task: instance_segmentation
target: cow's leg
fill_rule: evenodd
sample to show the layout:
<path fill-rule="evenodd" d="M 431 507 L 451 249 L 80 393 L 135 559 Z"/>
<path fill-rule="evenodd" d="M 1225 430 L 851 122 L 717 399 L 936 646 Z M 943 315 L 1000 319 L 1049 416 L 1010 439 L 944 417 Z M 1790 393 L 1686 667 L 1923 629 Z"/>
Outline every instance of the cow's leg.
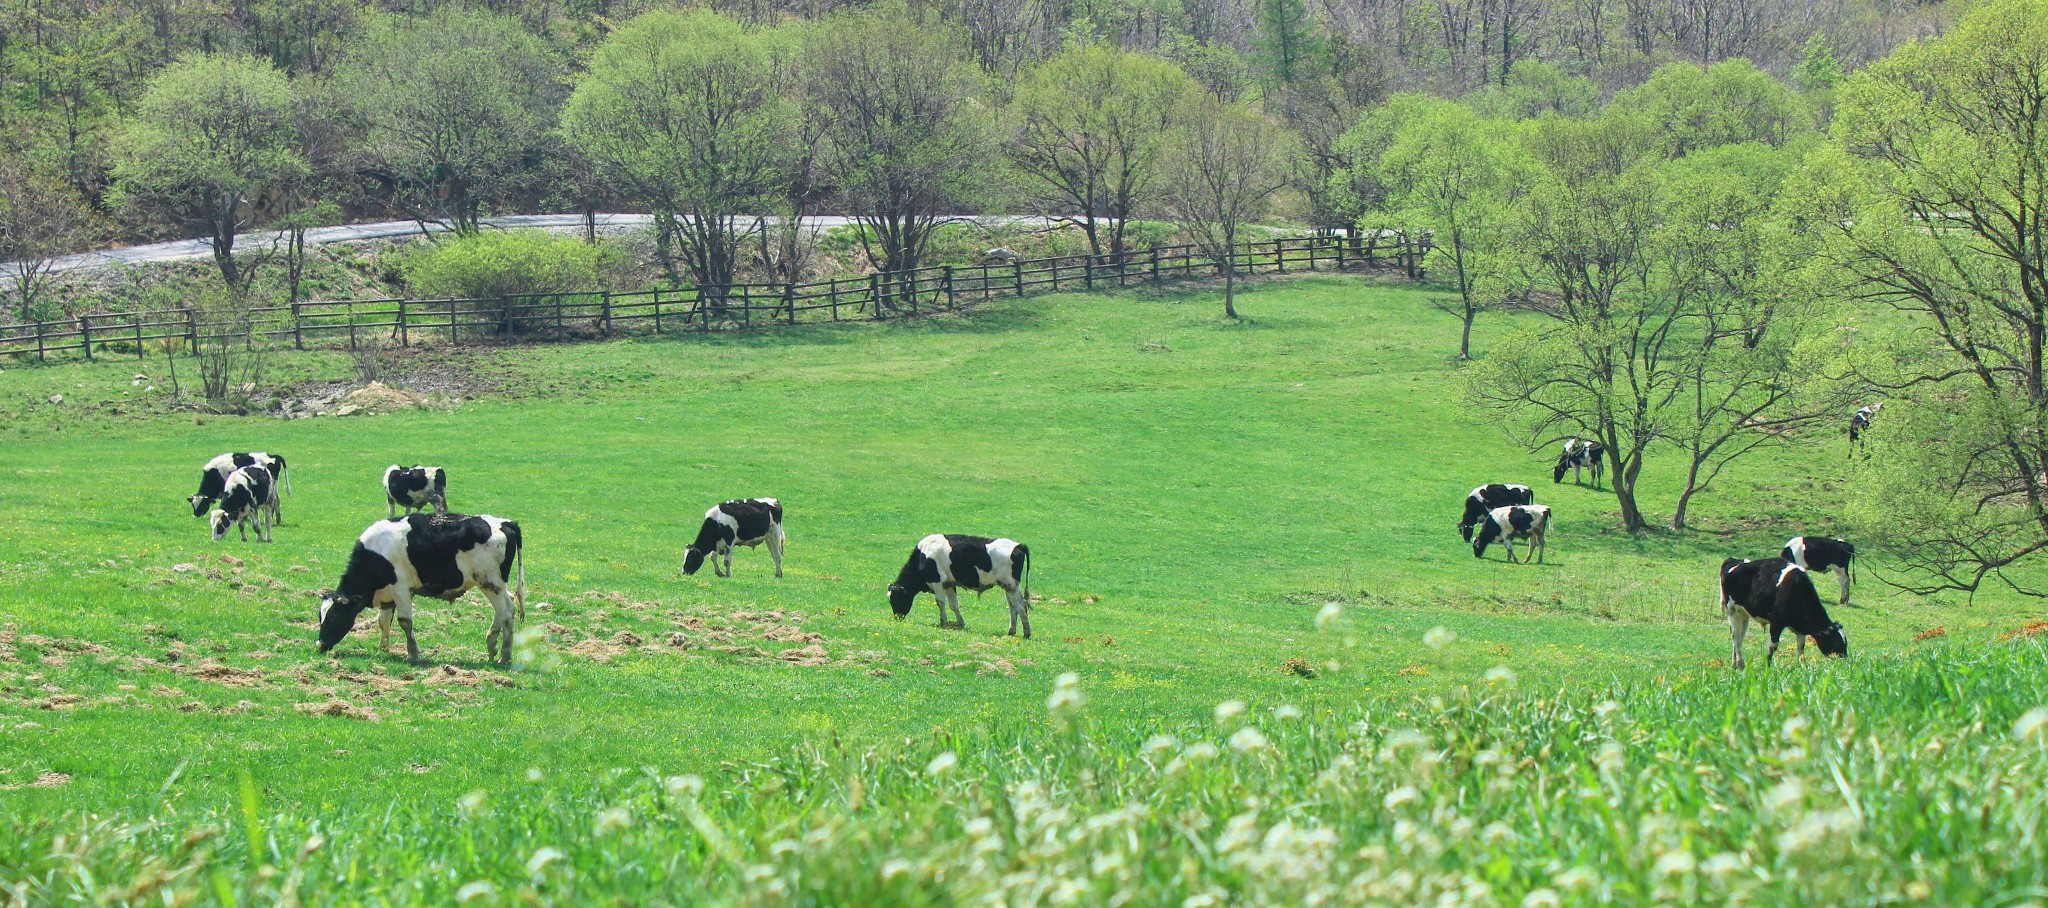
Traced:
<path fill-rule="evenodd" d="M 387 495 L 387 511 L 388 517 L 393 518 L 397 516 L 397 501 Z"/>
<path fill-rule="evenodd" d="M 379 633 L 379 652 L 388 652 L 393 620 L 394 605 L 380 605 L 378 617 Z"/>
<path fill-rule="evenodd" d="M 414 604 L 412 594 L 404 589 L 403 582 L 396 589 L 394 596 L 396 603 L 395 611 L 397 622 L 404 634 L 406 643 L 408 659 L 415 662 L 419 661 L 419 653 L 415 635 L 413 622 Z"/>
<path fill-rule="evenodd" d="M 964 618 L 959 605 L 959 590 L 957 585 L 946 590 L 946 598 L 954 617 L 952 625 L 958 629 L 965 630 Z"/>
<path fill-rule="evenodd" d="M 1503 543 L 1506 549 L 1506 558 L 1509 564 L 1517 563 L 1513 543 L 1513 538 L 1511 533 L 1504 533 L 1502 537 Z"/>
<path fill-rule="evenodd" d="M 1009 635 L 1016 636 L 1021 621 L 1025 638 L 1029 640 L 1030 634 L 1028 619 L 1028 601 L 1024 596 L 1019 588 L 1005 588 L 1006 598 L 1010 607 L 1011 619 Z"/>
<path fill-rule="evenodd" d="M 778 525 L 773 528 L 768 543 L 775 570 L 775 576 L 780 579 L 783 575 L 782 564 L 785 536 L 780 526 Z"/>
<path fill-rule="evenodd" d="M 487 638 L 487 652 L 492 660 L 509 667 L 512 656 L 511 648 L 514 635 L 514 605 L 506 590 L 501 587 L 485 587 L 484 592 L 494 608 L 493 624 Z"/>
<path fill-rule="evenodd" d="M 1837 574 L 1840 591 L 1840 605 L 1848 606 L 1850 599 L 1850 578 L 1847 566 L 1838 565 L 1833 570 Z"/>
<path fill-rule="evenodd" d="M 1733 647 L 1732 666 L 1739 671 L 1744 668 L 1743 643 L 1751 619 L 1746 611 L 1735 604 L 1732 599 L 1724 599 L 1724 613 L 1730 624 Z"/>
<path fill-rule="evenodd" d="M 1785 626 L 1774 621 L 1769 623 L 1770 636 L 1769 640 L 1770 646 L 1767 652 L 1767 667 L 1773 663 L 1776 650 L 1778 649 L 1784 627 Z"/>

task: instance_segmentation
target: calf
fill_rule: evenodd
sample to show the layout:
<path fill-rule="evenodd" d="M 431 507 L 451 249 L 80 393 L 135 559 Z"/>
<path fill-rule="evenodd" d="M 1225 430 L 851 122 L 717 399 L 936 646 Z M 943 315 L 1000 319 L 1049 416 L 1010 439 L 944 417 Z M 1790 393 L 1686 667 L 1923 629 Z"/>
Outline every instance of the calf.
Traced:
<path fill-rule="evenodd" d="M 1812 636 L 1823 654 L 1847 657 L 1848 647 L 1842 626 L 1829 618 L 1806 571 L 1784 557 L 1753 561 L 1728 557 L 1721 566 L 1720 601 L 1733 638 L 1733 667 L 1744 668 L 1743 642 L 1750 621 L 1769 627 L 1770 637 L 1767 665 L 1773 660 L 1783 630 L 1789 626 L 1798 637 L 1798 654 L 1803 654 L 1806 636 Z"/>
<path fill-rule="evenodd" d="M 980 593 L 994 586 L 1004 589 L 1011 614 L 1010 635 L 1016 635 L 1021 620 L 1024 638 L 1031 638 L 1028 584 L 1030 557 L 1027 546 L 1010 539 L 951 534 L 930 534 L 919 541 L 888 592 L 889 603 L 898 619 L 908 615 L 918 594 L 928 590 L 937 600 L 940 612 L 939 627 L 947 627 L 946 610 L 950 606 L 955 619 L 954 625 L 964 630 L 964 617 L 959 610 L 957 588 L 965 588 Z"/>
<path fill-rule="evenodd" d="M 1581 484 L 1580 469 L 1586 469 L 1591 472 L 1595 489 L 1600 486 L 1604 470 L 1604 445 L 1596 441 L 1573 438 L 1566 441 L 1553 472 L 1553 483 L 1561 482 L 1563 476 L 1568 470 L 1573 473 L 1575 484 Z"/>
<path fill-rule="evenodd" d="M 231 525 L 239 528 L 242 541 L 247 542 L 248 523 L 254 521 L 259 541 L 270 542 L 271 519 L 275 516 L 276 489 L 273 477 L 263 466 L 251 465 L 236 469 L 226 480 L 220 499 L 220 508 L 211 510 L 208 516 L 213 541 L 222 541 Z"/>
<path fill-rule="evenodd" d="M 1547 550 L 1546 537 L 1551 512 L 1547 506 L 1530 504 L 1501 507 L 1490 511 L 1473 542 L 1475 557 L 1482 557 L 1490 543 L 1497 539 L 1506 546 L 1508 563 L 1516 562 L 1512 544 L 1515 539 L 1528 539 L 1529 549 L 1536 554 L 1536 563 L 1541 563 Z M 1528 560 L 1525 554 L 1524 563 Z"/>
<path fill-rule="evenodd" d="M 1870 428 L 1873 418 L 1882 408 L 1882 402 L 1861 407 L 1853 414 L 1849 424 L 1848 433 L 1852 452 L 1862 445 L 1862 434 Z"/>
<path fill-rule="evenodd" d="M 1525 485 L 1496 483 L 1476 487 L 1468 494 L 1458 528 L 1464 541 L 1472 542 L 1474 526 L 1492 510 L 1505 506 L 1533 504 L 1533 490 Z"/>
<path fill-rule="evenodd" d="M 379 608 L 380 650 L 388 646 L 394 614 L 405 635 L 408 657 L 417 662 L 419 655 L 413 627 L 414 598 L 422 595 L 453 601 L 474 586 L 482 589 L 494 608 L 494 618 L 486 639 L 489 658 L 510 665 L 515 614 L 523 621 L 524 603 L 523 547 L 518 523 L 489 515 L 413 514 L 372 523 L 359 537 L 336 588 L 320 592 L 318 649 L 325 654 L 352 630 L 358 614 L 372 606 Z M 518 563 L 517 588 L 511 586 L 514 561 Z"/>
<path fill-rule="evenodd" d="M 775 576 L 780 578 L 785 535 L 782 528 L 783 510 L 776 498 L 755 498 L 722 502 L 707 511 L 695 541 L 686 548 L 684 572 L 693 575 L 709 556 L 712 560 L 715 574 L 722 577 L 731 577 L 731 557 L 734 546 L 756 546 L 766 541 L 775 566 Z M 723 569 L 718 563 L 723 558 Z"/>
<path fill-rule="evenodd" d="M 387 496 L 388 516 L 395 517 L 401 506 L 409 513 L 431 506 L 437 514 L 447 514 L 447 505 L 445 497 L 446 481 L 445 471 L 439 466 L 421 466 L 401 467 L 395 464 L 388 467 L 382 477 Z"/>
<path fill-rule="evenodd" d="M 1855 547 L 1845 540 L 1826 537 L 1798 536 L 1789 540 L 1780 556 L 1809 572 L 1834 572 L 1837 576 L 1840 590 L 1839 605 L 1849 605 L 1853 563 L 1856 552 Z"/>
<path fill-rule="evenodd" d="M 261 452 L 243 453 L 224 453 L 210 460 L 202 469 L 199 491 L 188 499 L 195 517 L 206 517 L 213 503 L 222 496 L 229 476 L 242 466 L 261 465 L 272 476 L 274 493 L 279 486 L 289 490 L 289 475 L 284 457 Z M 265 503 L 271 512 L 273 523 L 281 523 L 281 499 L 274 496 L 274 500 Z"/>

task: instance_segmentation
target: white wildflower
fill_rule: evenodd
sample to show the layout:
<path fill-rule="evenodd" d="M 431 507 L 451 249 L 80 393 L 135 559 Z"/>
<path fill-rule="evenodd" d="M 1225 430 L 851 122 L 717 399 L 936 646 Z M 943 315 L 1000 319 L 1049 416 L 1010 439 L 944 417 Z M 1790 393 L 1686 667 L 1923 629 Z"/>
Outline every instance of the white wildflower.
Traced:
<path fill-rule="evenodd" d="M 664 781 L 664 788 L 671 797 L 689 797 L 693 798 L 701 794 L 704 786 L 704 781 L 700 776 L 693 774 L 668 776 Z"/>
<path fill-rule="evenodd" d="M 548 864 L 561 859 L 566 856 L 558 849 L 551 846 L 545 846 L 535 851 L 526 864 L 526 868 L 530 874 L 537 877 L 544 871 Z"/>
<path fill-rule="evenodd" d="M 1496 666 L 1485 673 L 1482 678 L 1483 682 L 1491 686 L 1511 686 L 1515 684 L 1516 676 L 1514 672 L 1505 666 Z"/>
<path fill-rule="evenodd" d="M 1611 699 L 1607 699 L 1596 705 L 1593 710 L 1596 717 L 1602 719 L 1607 719 L 1620 710 L 1620 704 Z"/>
<path fill-rule="evenodd" d="M 1397 788 L 1387 794 L 1383 800 L 1383 805 L 1388 811 L 1397 810 L 1420 799 L 1421 795 L 1418 789 L 1411 785 Z"/>
<path fill-rule="evenodd" d="M 1168 734 L 1159 734 L 1148 738 L 1141 748 L 1142 752 L 1149 756 L 1156 756 L 1173 751 L 1179 748 L 1180 742 L 1175 736 Z"/>
<path fill-rule="evenodd" d="M 2048 731 L 2048 706 L 2038 706 L 2029 710 L 2017 719 L 2012 728 L 2013 737 L 2017 740 L 2023 742 L 2036 738 L 2048 739 L 2048 735 L 2044 735 L 2044 731 Z"/>
<path fill-rule="evenodd" d="M 964 831 L 970 836 L 976 838 L 982 838 L 994 835 L 995 831 L 995 824 L 989 817 L 976 817 L 965 824 Z"/>
<path fill-rule="evenodd" d="M 527 771 L 527 780 L 533 783 L 537 783 L 541 781 L 543 777 L 542 771 L 537 767 L 530 767 Z"/>
<path fill-rule="evenodd" d="M 747 883 L 756 884 L 764 880 L 771 879 L 777 875 L 777 870 L 774 866 L 765 864 L 758 864 L 749 867 L 744 873 L 743 878 Z"/>
<path fill-rule="evenodd" d="M 1512 828 L 1505 823 L 1496 821 L 1487 825 L 1481 832 L 1481 840 L 1488 845 L 1496 845 L 1513 840 L 1517 836 Z"/>
<path fill-rule="evenodd" d="M 1091 863 L 1091 870 L 1092 874 L 1099 877 L 1113 874 L 1123 869 L 1126 864 L 1126 859 L 1121 852 L 1110 851 L 1096 855 Z"/>
<path fill-rule="evenodd" d="M 616 831 L 632 827 L 632 816 L 629 810 L 623 806 L 614 806 L 601 812 L 596 820 L 594 832 L 598 836 L 604 836 Z"/>
<path fill-rule="evenodd" d="M 885 882 L 910 873 L 912 866 L 908 861 L 901 859 L 890 859 L 883 864 L 880 871 L 880 877 Z"/>
<path fill-rule="evenodd" d="M 1672 876 L 1683 875 L 1693 872 L 1697 866 L 1697 861 L 1689 851 L 1677 850 L 1660 855 L 1654 866 L 1654 874 L 1658 876 Z"/>
<path fill-rule="evenodd" d="M 1089 889 L 1087 884 L 1079 880 L 1068 878 L 1061 880 L 1049 895 L 1050 903 L 1056 905 L 1070 905 L 1076 903 Z"/>
<path fill-rule="evenodd" d="M 1246 705 L 1242 700 L 1233 699 L 1220 702 L 1213 711 L 1216 722 L 1220 725 L 1229 725 L 1239 718 L 1246 711 Z"/>
<path fill-rule="evenodd" d="M 1599 881 L 1599 877 L 1590 869 L 1584 866 L 1575 866 L 1556 874 L 1553 878 L 1553 883 L 1560 888 L 1566 890 L 1577 890 L 1591 887 Z"/>
<path fill-rule="evenodd" d="M 1339 603 L 1333 601 L 1325 604 L 1318 613 L 1315 620 L 1315 624 L 1318 630 L 1323 631 L 1331 630 L 1337 623 L 1341 616 L 1342 609 Z"/>
<path fill-rule="evenodd" d="M 1186 748 L 1182 755 L 1190 762 L 1200 762 L 1212 759 L 1220 754 L 1220 749 L 1217 745 L 1207 742 L 1199 742 Z"/>
<path fill-rule="evenodd" d="M 465 817 L 473 816 L 482 808 L 486 800 L 485 792 L 478 790 L 467 793 L 458 800 L 457 804 L 460 814 Z"/>
<path fill-rule="evenodd" d="M 1437 626 L 1426 632 L 1423 638 L 1423 643 L 1436 650 L 1441 650 L 1457 640 L 1457 634 L 1441 626 Z"/>
<path fill-rule="evenodd" d="M 1861 821 L 1853 811 L 1845 809 L 1830 811 L 1818 811 L 1806 814 L 1797 825 L 1776 837 L 1780 852 L 1793 853 L 1814 847 L 1835 838 L 1852 834 L 1860 827 Z"/>
<path fill-rule="evenodd" d="M 1706 875 L 1718 879 L 1727 877 L 1740 872 L 1745 868 L 1739 855 L 1728 852 L 1721 852 L 1711 856 L 1701 864 L 1701 869 Z"/>
<path fill-rule="evenodd" d="M 1052 694 L 1047 699 L 1047 709 L 1058 717 L 1077 713 L 1085 703 L 1085 697 L 1079 689 L 1079 676 L 1071 671 L 1056 677 Z"/>
<path fill-rule="evenodd" d="M 1795 807 L 1803 800 L 1803 785 L 1798 778 L 1786 778 L 1765 794 L 1765 806 L 1771 814 L 1783 814 Z"/>
<path fill-rule="evenodd" d="M 480 898 L 488 899 L 496 895 L 496 888 L 491 882 L 479 880 L 465 884 L 457 890 L 455 897 L 457 903 L 466 903 Z"/>
<path fill-rule="evenodd" d="M 1780 736 L 1784 741 L 1791 742 L 1801 740 L 1810 724 L 1809 720 L 1799 715 L 1795 715 L 1783 721 L 1780 732 Z"/>
<path fill-rule="evenodd" d="M 1213 890 L 1188 897 L 1181 904 L 1181 908 L 1216 908 L 1224 903 L 1224 895 Z"/>
<path fill-rule="evenodd" d="M 1249 753 L 1270 748 L 1270 743 L 1266 736 L 1257 729 L 1249 726 L 1242 728 L 1232 735 L 1229 744 L 1240 753 Z"/>
<path fill-rule="evenodd" d="M 1618 743 L 1613 741 L 1607 741 L 1602 744 L 1593 759 L 1596 764 L 1603 772 L 1618 772 L 1625 763 L 1626 749 Z"/>
<path fill-rule="evenodd" d="M 1539 888 L 1529 892 L 1521 902 L 1523 908 L 1558 908 L 1562 904 L 1560 896 L 1556 891 L 1549 888 Z"/>
<path fill-rule="evenodd" d="M 1299 708 L 1288 704 L 1283 704 L 1274 709 L 1273 714 L 1276 719 L 1285 721 L 1298 719 L 1302 717 L 1303 713 Z"/>
<path fill-rule="evenodd" d="M 800 846 L 796 840 L 784 838 L 771 844 L 769 851 L 771 856 L 779 859 L 799 850 Z"/>
<path fill-rule="evenodd" d="M 925 775 L 935 777 L 949 772 L 957 767 L 958 759 L 955 753 L 951 751 L 944 751 L 930 760 L 924 770 Z"/>

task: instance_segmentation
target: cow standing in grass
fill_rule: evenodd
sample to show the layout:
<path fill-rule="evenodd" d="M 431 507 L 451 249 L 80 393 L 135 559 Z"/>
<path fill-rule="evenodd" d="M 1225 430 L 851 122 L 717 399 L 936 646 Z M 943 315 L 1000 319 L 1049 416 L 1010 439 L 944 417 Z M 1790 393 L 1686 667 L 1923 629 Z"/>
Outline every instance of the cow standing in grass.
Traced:
<path fill-rule="evenodd" d="M 707 557 L 711 558 L 716 576 L 731 577 L 731 557 L 734 546 L 757 546 L 765 542 L 773 559 L 776 577 L 782 577 L 782 557 L 786 538 L 782 527 L 783 508 L 775 497 L 725 501 L 707 511 L 695 541 L 686 548 L 684 572 L 691 575 L 699 570 Z"/>
<path fill-rule="evenodd" d="M 1806 636 L 1812 636 L 1823 655 L 1847 657 L 1848 645 L 1841 624 L 1830 619 L 1806 571 L 1785 558 L 1754 560 L 1727 558 L 1721 566 L 1720 600 L 1733 640 L 1733 667 L 1744 668 L 1743 641 L 1751 621 L 1768 627 L 1771 636 L 1766 665 L 1773 661 L 1783 630 L 1790 627 L 1797 636 L 1797 653 L 1803 655 Z"/>
<path fill-rule="evenodd" d="M 224 483 L 218 508 L 211 510 L 208 515 L 212 540 L 221 542 L 231 526 L 239 528 L 242 541 L 247 542 L 249 523 L 256 525 L 258 541 L 271 542 L 271 521 L 275 511 L 275 480 L 264 467 L 252 464 L 235 470 Z"/>
<path fill-rule="evenodd" d="M 206 517 L 215 501 L 222 497 L 229 477 L 240 468 L 255 465 L 263 467 L 272 477 L 273 499 L 265 504 L 270 512 L 272 525 L 281 523 L 281 490 L 289 490 L 289 474 L 285 460 L 282 456 L 261 452 L 222 453 L 210 460 L 203 468 L 198 492 L 187 498 L 195 517 Z"/>
<path fill-rule="evenodd" d="M 495 609 L 487 640 L 489 658 L 506 665 L 511 661 L 515 615 L 523 621 L 524 585 L 522 536 L 517 522 L 487 515 L 415 514 L 376 522 L 361 533 L 336 588 L 319 594 L 319 650 L 327 653 L 351 631 L 360 612 L 373 606 L 379 609 L 380 650 L 388 646 L 394 617 L 405 634 L 408 657 L 416 662 L 420 658 L 413 625 L 414 597 L 425 596 L 453 601 L 473 587 L 481 588 Z M 514 562 L 519 565 L 516 588 L 512 580 Z"/>
<path fill-rule="evenodd" d="M 1604 470 L 1605 446 L 1599 442 L 1572 438 L 1565 442 L 1559 458 L 1554 467 L 1553 476 L 1554 483 L 1561 482 L 1563 475 L 1568 471 L 1573 474 L 1575 484 L 1582 484 L 1581 469 L 1591 472 L 1595 489 L 1600 487 Z"/>
<path fill-rule="evenodd" d="M 891 608 L 899 619 L 908 615 L 919 593 L 929 591 L 938 602 L 940 617 L 938 627 L 950 626 L 946 616 L 949 606 L 955 619 L 951 624 L 965 630 L 964 619 L 958 606 L 958 587 L 981 593 L 994 586 L 1004 589 L 1011 616 L 1009 635 L 1016 636 L 1021 621 L 1024 639 L 1031 638 L 1028 585 L 1030 556 L 1026 546 L 1011 539 L 952 534 L 931 534 L 918 541 L 895 581 L 887 588 Z"/>
<path fill-rule="evenodd" d="M 1549 506 L 1532 504 L 1501 507 L 1490 511 L 1473 542 L 1475 557 L 1482 558 L 1491 542 L 1498 540 L 1506 547 L 1508 563 L 1516 563 L 1512 542 L 1517 539 L 1527 539 L 1529 552 L 1525 554 L 1524 563 L 1528 562 L 1528 554 L 1534 553 L 1536 563 L 1542 563 L 1547 550 L 1547 531 L 1550 520 Z"/>
<path fill-rule="evenodd" d="M 396 517 L 401 507 L 410 513 L 431 507 L 438 515 L 447 513 L 445 472 L 441 467 L 416 465 L 409 467 L 394 465 L 388 466 L 383 475 L 383 484 L 387 494 L 388 516 Z"/>
<path fill-rule="evenodd" d="M 1816 573 L 1834 572 L 1839 584 L 1839 605 L 1849 605 L 1852 578 L 1851 573 L 1856 552 L 1854 545 L 1844 540 L 1826 537 L 1798 536 L 1790 539 L 1782 551 L 1781 557 L 1798 565 L 1801 569 Z"/>
<path fill-rule="evenodd" d="M 1525 485 L 1495 483 L 1476 487 L 1468 494 L 1458 528 L 1464 541 L 1470 543 L 1473 538 L 1474 527 L 1491 511 L 1501 507 L 1533 504 L 1533 490 Z"/>

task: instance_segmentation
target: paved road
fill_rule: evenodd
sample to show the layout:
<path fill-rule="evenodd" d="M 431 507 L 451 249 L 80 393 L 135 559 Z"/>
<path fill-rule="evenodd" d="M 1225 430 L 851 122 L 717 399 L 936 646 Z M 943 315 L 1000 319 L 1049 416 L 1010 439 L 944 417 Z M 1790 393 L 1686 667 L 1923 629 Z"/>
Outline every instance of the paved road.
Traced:
<path fill-rule="evenodd" d="M 211 245 L 202 239 L 124 247 L 67 256 L 55 260 L 50 270 L 60 271 L 209 257 Z M 307 232 L 307 243 L 318 244 L 381 239 L 418 234 L 422 228 L 418 222 L 408 220 L 357 224 L 317 228 Z M 501 228 L 583 229 L 586 221 L 582 215 L 523 215 L 484 219 L 487 226 Z M 598 214 L 597 223 L 600 228 L 619 228 L 641 226 L 650 222 L 650 216 L 637 214 Z M 259 232 L 238 236 L 237 249 L 255 249 L 281 240 L 281 233 Z M 815 230 L 851 225 L 853 219 L 837 216 L 823 216 L 804 219 Z M 1027 219 L 1007 216 L 991 219 L 997 221 L 1018 221 Z M 446 229 L 437 225 L 427 225 L 428 232 L 440 232 Z M 991 220 L 974 216 L 962 219 Z"/>

